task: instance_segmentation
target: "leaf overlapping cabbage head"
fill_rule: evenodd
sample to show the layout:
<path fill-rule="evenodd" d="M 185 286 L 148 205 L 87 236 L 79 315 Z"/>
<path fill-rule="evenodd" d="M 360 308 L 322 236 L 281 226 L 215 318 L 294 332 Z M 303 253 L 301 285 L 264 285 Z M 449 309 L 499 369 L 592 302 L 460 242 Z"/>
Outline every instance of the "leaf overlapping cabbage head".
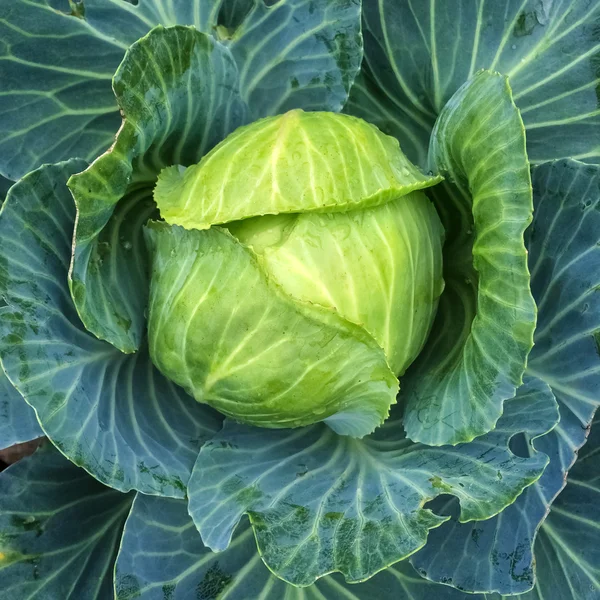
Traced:
<path fill-rule="evenodd" d="M 597 598 L 600 590 L 597 568 L 597 424 L 586 446 L 600 391 L 600 244 L 597 96 L 600 6 L 589 2 L 433 2 L 334 0 L 83 0 L 17 0 L 0 8 L 0 189 L 6 197 L 0 213 L 0 395 L 0 448 L 44 435 L 51 441 L 0 478 L 0 570 L 11 598 L 113 598 L 120 598 L 337 598 L 406 597 L 463 600 L 467 597 Z M 581 562 L 573 559 L 578 538 L 585 541 Z"/>

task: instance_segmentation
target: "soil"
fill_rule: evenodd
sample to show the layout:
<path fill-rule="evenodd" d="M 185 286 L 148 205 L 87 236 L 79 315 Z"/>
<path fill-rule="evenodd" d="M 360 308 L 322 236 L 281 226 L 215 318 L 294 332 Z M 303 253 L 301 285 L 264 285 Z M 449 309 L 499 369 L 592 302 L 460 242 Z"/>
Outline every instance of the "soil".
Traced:
<path fill-rule="evenodd" d="M 46 439 L 45 437 L 40 437 L 40 438 L 11 446 L 5 449 L 0 450 L 0 472 L 8 466 L 27 456 L 31 455 Z"/>

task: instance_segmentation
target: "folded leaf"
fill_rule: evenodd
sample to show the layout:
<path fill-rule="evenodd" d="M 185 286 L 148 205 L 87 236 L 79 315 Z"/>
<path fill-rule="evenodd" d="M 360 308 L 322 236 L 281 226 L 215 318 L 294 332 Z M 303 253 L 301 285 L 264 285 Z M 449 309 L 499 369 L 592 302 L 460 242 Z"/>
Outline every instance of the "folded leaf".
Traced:
<path fill-rule="evenodd" d="M 444 278 L 446 286 L 427 345 L 403 380 L 402 396 L 406 402 L 405 423 L 407 435 L 416 441 L 436 445 L 466 442 L 493 429 L 502 412 L 503 401 L 512 397 L 520 384 L 533 339 L 537 310 L 530 291 L 526 251 L 522 235 L 532 219 L 532 193 L 523 126 L 504 76 L 483 71 L 463 86 L 448 103 L 440 115 L 433 133 L 430 148 L 431 165 L 446 175 L 449 181 L 431 191 L 447 235 L 444 251 Z"/>
<path fill-rule="evenodd" d="M 188 228 L 205 229 L 214 224 L 221 224 L 259 215 L 304 212 L 332 212 L 377 206 L 416 190 L 435 185 L 442 178 L 425 175 L 405 157 L 395 139 L 385 135 L 368 123 L 345 115 L 294 110 L 280 116 L 262 120 L 240 128 L 205 156 L 201 162 L 183 171 L 172 166 L 161 173 L 153 196 L 166 222 Z"/>
<path fill-rule="evenodd" d="M 195 162 L 209 149 L 245 120 L 246 109 L 237 92 L 237 68 L 229 52 L 211 38 L 188 27 L 176 27 L 168 29 L 157 28 L 130 48 L 114 78 L 114 89 L 125 118 L 114 145 L 85 171 L 70 180 L 69 185 L 75 199 L 78 213 L 70 278 L 70 288 L 78 312 L 87 329 L 125 352 L 133 352 L 139 347 L 144 333 L 148 283 L 147 275 L 148 263 L 141 227 L 152 215 L 154 207 L 150 197 L 150 189 L 158 172 L 167 164 L 189 164 Z"/>
<path fill-rule="evenodd" d="M 597 244 L 600 227 L 600 169 L 575 161 L 560 161 L 534 167 L 533 178 L 535 211 L 533 221 L 527 233 L 528 256 L 532 277 L 532 290 L 540 308 L 534 348 L 530 354 L 528 371 L 534 373 L 550 385 L 559 403 L 560 421 L 556 428 L 535 441 L 536 448 L 551 457 L 543 476 L 497 517 L 488 521 L 464 525 L 451 521 L 431 533 L 426 547 L 410 560 L 428 578 L 468 590 L 493 590 L 506 594 L 522 593 L 534 586 L 534 544 L 537 532 L 557 495 L 563 488 L 568 474 L 586 437 L 593 415 L 600 403 L 595 390 L 600 388 L 600 357 L 595 351 L 597 333 L 600 329 L 600 300 L 596 291 L 600 285 L 600 248 Z M 531 448 L 525 439 L 517 439 L 520 455 L 530 455 Z M 562 291 L 560 301 L 552 301 L 557 289 Z M 443 545 L 448 551 L 441 553 L 436 550 Z M 457 554 L 469 559 L 456 561 Z"/>
<path fill-rule="evenodd" d="M 429 332 L 443 287 L 442 272 L 442 248 L 444 232 L 434 207 L 422 192 L 413 192 L 380 206 L 342 213 L 304 213 L 300 215 L 287 215 L 271 218 L 259 217 L 231 224 L 227 227 L 238 239 L 258 253 L 260 265 L 270 277 L 294 298 L 336 310 L 344 319 L 360 325 L 374 337 L 385 353 L 392 372 L 400 377 L 422 349 Z"/>

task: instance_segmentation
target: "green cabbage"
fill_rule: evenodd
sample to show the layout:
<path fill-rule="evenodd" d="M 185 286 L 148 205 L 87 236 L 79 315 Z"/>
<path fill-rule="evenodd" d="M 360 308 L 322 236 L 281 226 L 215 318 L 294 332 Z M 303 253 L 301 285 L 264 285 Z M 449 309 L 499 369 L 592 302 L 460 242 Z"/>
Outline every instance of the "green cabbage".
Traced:
<path fill-rule="evenodd" d="M 440 180 L 426 175 L 406 159 L 397 141 L 360 119 L 344 115 L 296 110 L 237 129 L 197 164 L 185 170 L 171 166 L 161 173 L 153 195 L 166 223 L 150 224 L 146 235 L 153 249 L 149 318 L 150 353 L 156 366 L 197 399 L 242 422 L 271 428 L 294 427 L 325 420 L 337 433 L 363 437 L 384 421 L 397 396 L 398 380 L 424 345 L 443 289 L 442 254 L 444 231 L 434 206 L 421 190 Z"/>

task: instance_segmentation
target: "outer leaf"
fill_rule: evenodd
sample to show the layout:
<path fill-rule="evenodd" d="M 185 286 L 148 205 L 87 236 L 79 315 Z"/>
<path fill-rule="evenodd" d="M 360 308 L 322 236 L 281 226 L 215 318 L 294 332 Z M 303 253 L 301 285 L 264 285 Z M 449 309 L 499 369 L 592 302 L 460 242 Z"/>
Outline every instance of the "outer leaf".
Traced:
<path fill-rule="evenodd" d="M 547 514 L 553 500 L 564 486 L 567 473 L 575 460 L 577 451 L 583 444 L 594 412 L 600 404 L 600 359 L 596 349 L 596 341 L 600 327 L 600 299 L 597 291 L 600 284 L 600 212 L 600 170 L 571 160 L 535 167 L 533 174 L 535 208 L 534 219 L 529 231 L 529 262 L 532 272 L 532 289 L 540 307 L 539 324 L 535 337 L 536 343 L 531 353 L 529 371 L 549 382 L 560 404 L 561 421 L 555 429 L 536 441 L 536 447 L 550 457 L 550 463 L 541 478 L 495 519 L 471 525 L 460 525 L 453 521 L 430 533 L 428 545 L 411 560 L 418 570 L 429 578 L 470 590 L 495 590 L 501 593 L 522 593 L 534 585 L 533 546 L 537 531 Z M 546 579 L 542 573 L 540 583 Z"/>
<path fill-rule="evenodd" d="M 240 68 L 240 90 L 256 118 L 285 112 L 293 108 L 303 108 L 307 110 L 324 110 L 338 112 L 343 107 L 362 60 L 362 39 L 360 23 L 361 0 L 285 0 L 277 2 L 254 0 L 254 6 L 238 29 L 231 33 L 230 49 Z M 221 2 L 224 11 L 232 0 Z"/>
<path fill-rule="evenodd" d="M 37 412 L 43 430 L 65 455 L 105 483 L 124 491 L 134 488 L 152 494 L 182 496 L 199 447 L 219 426 L 219 417 L 206 407 L 200 406 L 157 372 L 145 349 L 132 356 L 124 355 L 107 343 L 99 341 L 85 330 L 78 318 L 68 293 L 67 282 L 75 208 L 65 182 L 72 173 L 82 169 L 85 163 L 77 160 L 42 168 L 28 175 L 12 188 L 0 214 L 0 293 L 9 304 L 0 311 L 0 357 L 10 380 Z"/>
<path fill-rule="evenodd" d="M 428 164 L 427 153 L 430 136 L 434 123 L 427 119 L 423 120 L 416 113 L 409 111 L 404 107 L 399 108 L 397 102 L 378 86 L 367 73 L 368 69 L 365 58 L 362 70 L 357 76 L 354 83 L 347 103 L 344 109 L 345 113 L 361 117 L 370 123 L 374 124 L 384 132 L 395 137 L 401 142 L 403 150 L 413 163 L 425 168 Z"/>
<path fill-rule="evenodd" d="M 571 470 L 565 487 L 552 506 L 548 517 L 540 529 L 535 545 L 536 585 L 531 591 L 517 596 L 523 600 L 567 599 L 572 600 L 596 600 L 600 595 L 600 551 L 598 546 L 600 511 L 600 464 L 597 459 L 600 448 L 600 421 L 595 420 L 589 440 L 580 452 L 580 457 Z M 508 600 L 515 596 L 501 596 L 496 593 L 482 596 L 465 595 L 462 600 Z M 439 600 L 445 600 L 445 596 L 440 593 Z M 438 586 L 438 590 L 449 589 Z"/>
<path fill-rule="evenodd" d="M 335 571 L 341 571 L 349 582 L 360 581 L 413 553 L 426 543 L 428 531 L 446 521 L 422 506 L 440 494 L 453 494 L 461 500 L 461 521 L 487 519 L 511 504 L 520 491 L 539 477 L 549 459 L 538 452 L 528 459 L 516 457 L 507 448 L 509 439 L 525 427 L 531 436 L 538 435 L 553 427 L 558 417 L 555 401 L 550 393 L 533 384 L 521 388 L 519 395 L 505 404 L 505 413 L 494 431 L 468 444 L 435 448 L 413 443 L 404 437 L 401 419 L 391 418 L 371 436 L 361 441 L 340 437 L 319 425 L 297 431 L 261 432 L 226 421 L 223 430 L 203 447 L 190 480 L 190 512 L 206 544 L 214 550 L 222 550 L 229 544 L 233 530 L 244 512 L 249 514 L 263 559 L 278 576 L 297 585 L 308 585 L 320 576 Z"/>
<path fill-rule="evenodd" d="M 600 301 L 598 294 L 600 283 L 600 168 L 568 160 L 542 165 L 534 170 L 534 186 L 536 190 L 536 212 L 529 236 L 530 265 L 532 277 L 532 289 L 539 308 L 539 318 L 536 333 L 536 346 L 530 357 L 528 371 L 548 383 L 561 404 L 561 425 L 575 450 L 582 446 L 596 409 L 600 406 L 600 356 L 598 350 L 600 335 Z"/>
<path fill-rule="evenodd" d="M 85 0 L 83 19 L 95 30 L 105 37 L 123 40 L 129 46 L 144 36 L 153 28 L 158 25 L 170 26 L 177 25 L 191 25 L 200 31 L 210 33 L 217 23 L 221 6 L 230 0 L 192 0 L 184 2 L 177 0 L 146 0 L 139 2 L 123 2 L 119 0 Z"/>
<path fill-rule="evenodd" d="M 23 399 L 19 393 L 12 385 L 3 371 L 0 375 L 0 448 L 6 448 L 15 444 L 35 439 L 43 435 L 36 417 L 35 412 Z M 14 182 L 0 176 L 0 202 L 4 202 L 7 193 Z"/>
<path fill-rule="evenodd" d="M 384 351 L 364 329 L 340 317 L 337 312 L 289 298 L 263 271 L 254 253 L 224 229 L 188 230 L 162 222 L 150 224 L 147 231 L 153 252 L 152 283 L 149 307 L 149 346 L 154 364 L 174 382 L 184 387 L 200 402 L 206 402 L 224 414 L 249 424 L 267 427 L 296 427 L 324 420 L 339 433 L 361 437 L 371 432 L 387 418 L 390 405 L 396 402 L 398 381 L 389 368 Z"/>
<path fill-rule="evenodd" d="M 78 213 L 70 278 L 71 292 L 80 317 L 88 330 L 125 352 L 134 352 L 139 346 L 144 334 L 148 284 L 146 251 L 141 228 L 153 212 L 149 189 L 160 169 L 169 164 L 188 164 L 197 162 L 203 154 L 245 120 L 247 112 L 237 92 L 237 69 L 229 51 L 208 36 L 186 27 L 176 27 L 166 30 L 159 27 L 131 47 L 114 78 L 114 89 L 125 118 L 113 147 L 82 173 L 68 182 L 75 199 Z"/>
<path fill-rule="evenodd" d="M 433 584 L 417 577 L 407 562 L 398 563 L 363 584 L 346 586 L 338 575 L 323 578 L 308 588 L 293 588 L 270 574 L 259 559 L 250 529 L 244 523 L 226 552 L 212 555 L 203 545 L 187 513 L 185 501 L 138 496 L 129 515 L 117 560 L 115 581 L 118 600 L 137 598 L 144 600 L 176 600 L 195 595 L 210 597 L 217 593 L 224 600 L 240 600 L 248 598 L 297 600 L 348 599 L 364 600 L 376 596 L 400 598 L 408 595 L 416 600 L 500 600 L 498 595 L 465 595 L 449 587 Z M 11 524 L 0 535 L 3 557 L 3 581 L 15 600 L 28 597 L 33 593 L 62 598 L 68 595 L 99 598 L 110 595 L 108 575 L 116 550 L 116 536 L 132 497 L 107 490 L 47 446 L 1 475 L 0 502 Z M 594 429 L 567 486 L 542 530 L 537 546 L 539 582 L 534 592 L 523 595 L 524 600 L 538 600 L 555 597 L 594 600 L 598 593 L 597 552 L 594 540 L 599 488 L 596 481 L 598 440 Z M 581 538 L 591 532 L 592 540 L 584 545 L 585 555 L 581 554 Z M 15 552 L 27 540 L 27 552 Z M 56 482 L 58 494 L 48 494 Z"/>
<path fill-rule="evenodd" d="M 569 467 L 573 461 L 573 455 L 584 443 L 594 415 L 600 405 L 600 354 L 597 347 L 600 334 L 600 243 L 600 168 L 569 160 L 539 166 L 534 170 L 533 181 L 536 191 L 536 214 L 529 236 L 530 264 L 532 275 L 532 289 L 540 310 L 534 351 L 531 356 L 528 370 L 548 382 L 561 406 L 561 429 L 560 450 L 562 459 Z M 541 599 L 554 590 L 586 600 L 594 600 L 600 592 L 597 551 L 597 529 L 590 529 L 587 521 L 597 522 L 598 495 L 600 491 L 597 456 L 600 432 L 596 424 L 592 438 L 580 452 L 585 459 L 569 473 L 574 485 L 568 485 L 555 504 L 557 508 L 543 527 L 535 548 L 538 585 L 531 598 Z M 576 554 L 581 560 L 565 562 Z M 572 515 L 565 518 L 563 508 Z M 579 514 L 584 515 L 584 521 L 577 520 Z M 553 566 L 558 563 L 562 566 L 560 571 Z"/>
<path fill-rule="evenodd" d="M 390 598 L 411 598 L 415 600 L 500 600 L 509 597 L 496 594 L 465 594 L 445 585 L 439 585 L 416 577 L 407 561 L 399 562 L 361 584 L 347 586 L 339 575 L 323 577 L 310 587 L 298 588 L 287 585 L 266 570 L 256 553 L 253 536 L 245 523 L 240 525 L 234 539 L 226 551 L 213 555 L 203 545 L 185 510 L 185 501 L 148 497 L 138 494 L 127 522 L 116 567 L 116 587 L 118 600 L 127 600 L 138 597 L 142 600 L 180 600 L 194 594 L 218 594 L 222 600 L 244 600 L 248 598 L 298 600 L 328 599 L 365 600 L 375 597 Z M 580 460 L 572 471 L 567 487 L 557 500 L 549 518 L 542 528 L 536 547 L 538 582 L 534 591 L 522 595 L 523 600 L 564 599 L 595 600 L 599 591 L 597 535 L 599 485 L 597 453 L 600 440 L 593 429 L 591 439 L 582 451 Z M 470 554 L 471 560 L 478 558 Z"/>
<path fill-rule="evenodd" d="M 596 29 L 600 8 L 597 2 L 570 0 L 561 3 L 544 0 L 508 0 L 501 2 L 470 0 L 416 2 L 408 0 L 380 0 L 363 3 L 363 26 L 365 41 L 364 75 L 353 92 L 346 110 L 381 127 L 384 131 L 398 135 L 410 158 L 416 162 L 425 157 L 419 147 L 425 149 L 436 118 L 445 104 L 461 85 L 482 68 L 495 70 L 509 76 L 517 105 L 521 111 L 527 131 L 528 152 L 532 162 L 537 163 L 560 157 L 573 157 L 595 162 L 600 160 L 600 115 L 596 90 L 600 80 L 596 59 L 600 48 Z"/>
<path fill-rule="evenodd" d="M 576 457 L 569 438 L 560 422 L 552 431 L 535 440 L 535 448 L 549 456 L 550 461 L 542 476 L 497 516 L 489 520 L 470 523 L 458 523 L 458 505 L 454 499 L 441 503 L 437 512 L 453 518 L 429 534 L 427 545 L 411 558 L 411 563 L 423 577 L 470 592 L 498 592 L 504 594 L 521 593 L 531 589 L 535 582 L 534 555 L 534 544 L 538 530 L 549 512 L 551 503 L 564 485 L 567 471 Z M 529 456 L 532 452 L 531 446 L 523 439 L 515 439 L 511 446 L 521 456 Z"/>
<path fill-rule="evenodd" d="M 572 600 L 596 600 L 600 595 L 600 561 L 598 544 L 600 513 L 600 464 L 597 459 L 600 451 L 600 422 L 597 418 L 592 427 L 590 438 L 580 451 L 578 460 L 570 471 L 566 486 L 552 505 L 549 515 L 539 530 L 535 545 L 536 584 L 532 591 L 516 596 L 523 600 L 567 599 Z M 493 593 L 478 595 L 465 594 L 458 597 L 462 600 L 508 600 L 515 597 Z M 452 587 L 436 586 L 431 592 L 436 600 L 454 599 Z M 515 570 L 519 570 L 522 559 L 519 552 L 513 550 L 512 563 Z M 536 442 L 540 446 L 556 431 L 560 437 L 565 436 L 565 428 L 561 431 L 557 428 Z M 566 436 L 562 441 L 561 453 L 571 459 L 573 455 L 572 447 L 569 452 L 565 449 L 569 442 Z M 539 492 L 547 493 L 549 488 L 542 484 Z M 504 557 L 499 553 L 492 558 L 502 561 Z M 546 470 L 540 482 L 547 481 Z M 532 485 L 525 493 L 536 491 Z M 542 170 L 550 167 L 545 165 L 538 168 Z M 428 544 L 441 541 L 432 539 Z M 453 549 L 444 547 L 449 553 Z M 471 552 L 470 561 L 475 556 Z"/>
<path fill-rule="evenodd" d="M 25 402 L 23 398 L 10 382 L 4 373 L 0 373 L 0 449 L 6 448 L 15 444 L 25 442 L 43 436 L 43 433 L 38 423 L 34 409 Z"/>
<path fill-rule="evenodd" d="M 212 225 L 268 214 L 308 212 L 334 212 L 380 205 L 414 191 L 436 185 L 442 178 L 425 175 L 404 157 L 396 139 L 382 134 L 376 127 L 347 115 L 294 110 L 280 116 L 255 122 L 239 129 L 220 144 L 199 163 L 182 172 L 177 166 L 165 170 L 159 178 L 154 195 L 162 216 L 167 222 L 189 228 L 206 229 Z"/>
<path fill-rule="evenodd" d="M 123 524 L 131 505 L 132 497 L 104 487 L 81 470 L 64 459 L 56 449 L 47 443 L 32 456 L 23 459 L 0 474 L 0 569 L 3 595 L 12 600 L 23 600 L 27 598 L 87 598 L 92 599 L 109 598 L 111 591 L 111 578 Z"/>
<path fill-rule="evenodd" d="M 123 8 L 121 0 L 85 0 L 85 20 L 105 35 L 127 40 L 129 45 L 147 33 L 154 25 L 194 25 L 196 29 L 215 36 L 229 47 L 240 69 L 242 95 L 249 104 L 255 118 L 274 114 L 294 108 L 339 111 L 346 101 L 350 87 L 360 67 L 362 56 L 362 41 L 360 20 L 361 2 L 356 0 L 197 0 L 170 2 L 163 0 L 146 0 Z"/>
<path fill-rule="evenodd" d="M 457 92 L 441 113 L 432 136 L 429 160 L 451 180 L 433 196 L 448 236 L 444 252 L 444 278 L 446 286 L 428 344 L 403 382 L 403 393 L 406 400 L 405 424 L 407 435 L 413 440 L 435 445 L 468 441 L 492 429 L 502 413 L 502 401 L 513 396 L 522 379 L 528 354 L 533 344 L 536 311 L 530 288 L 523 234 L 531 220 L 532 195 L 523 128 L 505 77 L 482 71 Z"/>
<path fill-rule="evenodd" d="M 14 180 L 45 162 L 61 160 L 72 156 L 95 157 L 109 145 L 119 122 L 118 112 L 110 86 L 110 79 L 129 43 L 133 41 L 112 39 L 93 29 L 85 21 L 69 14 L 69 3 L 46 0 L 33 0 L 26 2 L 3 2 L 0 8 L 0 75 L 0 173 Z"/>
<path fill-rule="evenodd" d="M 418 577 L 408 562 L 399 562 L 366 582 L 356 585 L 346 585 L 340 575 L 325 576 L 309 587 L 299 588 L 287 584 L 269 572 L 260 559 L 250 527 L 245 523 L 239 527 L 234 540 L 225 552 L 214 554 L 205 547 L 187 512 L 183 501 L 137 495 L 128 518 L 115 570 L 115 586 L 117 600 L 165 600 L 183 600 L 192 597 L 226 600 L 246 600 L 250 598 L 264 600 L 367 600 L 374 597 L 422 600 L 465 600 L 464 594 L 444 586 L 438 586 Z"/>
<path fill-rule="evenodd" d="M 134 3 L 118 0 L 86 0 L 81 11 L 73 9 L 66 0 L 29 0 L 3 3 L 0 12 L 0 79 L 2 86 L 0 93 L 0 172 L 14 180 L 43 164 L 77 156 L 92 160 L 110 145 L 119 122 L 118 110 L 111 88 L 111 79 L 127 47 L 157 25 L 191 25 L 207 33 L 223 33 L 223 26 L 239 28 L 231 45 L 237 61 L 244 70 L 244 88 L 258 115 L 300 106 L 324 110 L 338 110 L 345 101 L 349 87 L 360 65 L 362 54 L 362 39 L 360 35 L 360 4 L 351 0 L 284 0 L 268 8 L 262 0 L 255 0 L 253 8 L 236 0 L 193 0 L 187 1 L 145 0 Z M 258 39 L 264 50 L 256 55 L 253 49 Z"/>
<path fill-rule="evenodd" d="M 0 176 L 0 202 L 3 202 L 10 188 L 14 183 L 15 182 L 4 177 Z"/>
<path fill-rule="evenodd" d="M 297 600 L 348 599 L 364 600 L 376 596 L 402 598 L 407 594 L 416 600 L 500 600 L 496 594 L 471 596 L 418 578 L 407 562 L 400 562 L 362 584 L 346 586 L 338 575 L 323 578 L 310 587 L 299 589 L 286 584 L 268 572 L 257 554 L 251 530 L 244 523 L 226 553 L 212 554 L 204 547 L 186 511 L 186 501 L 156 498 L 138 495 L 128 517 L 117 560 L 115 582 L 118 600 L 137 598 L 144 600 L 184 599 L 193 594 L 208 597 L 218 594 L 224 600 L 240 600 L 248 598 Z M 1 475 L 0 503 L 10 524 L 0 538 L 4 555 L 3 580 L 15 600 L 27 597 L 34 593 L 63 598 L 68 595 L 99 598 L 110 595 L 108 575 L 114 558 L 120 527 L 132 497 L 107 490 L 47 446 Z M 559 597 L 594 600 L 598 587 L 596 547 L 591 539 L 581 563 L 581 536 L 594 531 L 597 493 L 595 459 L 599 440 L 592 434 L 567 488 L 556 503 L 556 508 L 543 528 L 537 545 L 540 580 L 535 591 L 523 596 L 524 600 Z M 13 551 L 26 542 L 27 552 Z M 48 494 L 57 482 L 59 494 Z"/>
<path fill-rule="evenodd" d="M 338 575 L 323 578 L 310 587 L 299 589 L 286 584 L 268 572 L 257 554 L 251 530 L 244 523 L 226 553 L 212 554 L 204 547 L 186 511 L 186 501 L 156 498 L 138 495 L 128 517 L 117 560 L 115 581 L 118 600 L 137 598 L 144 600 L 178 600 L 194 594 L 209 598 L 218 593 L 223 600 L 240 600 L 248 598 L 297 600 L 348 599 L 364 600 L 376 596 L 402 598 L 407 595 L 416 600 L 500 600 L 497 594 L 471 596 L 418 578 L 407 562 L 400 562 L 362 584 L 346 586 Z M 3 581 L 15 600 L 34 594 L 62 598 L 68 595 L 95 598 L 110 595 L 108 574 L 115 555 L 120 525 L 131 502 L 131 497 L 107 490 L 47 446 L 1 475 L 0 502 L 10 523 L 1 535 Z M 539 581 L 535 591 L 522 596 L 526 600 L 559 597 L 594 600 L 598 590 L 596 547 L 594 540 L 598 493 L 596 459 L 599 441 L 593 432 L 567 486 L 542 530 L 537 546 Z M 581 537 L 591 533 L 592 537 L 581 556 Z M 18 552 L 25 542 L 27 551 Z M 54 488 L 59 494 L 48 494 Z"/>
<path fill-rule="evenodd" d="M 600 452 L 600 421 L 596 419 L 589 440 L 582 450 L 581 456 L 569 474 L 567 485 L 554 504 L 547 520 L 542 527 L 535 547 L 537 580 L 536 588 L 529 594 L 522 596 L 526 600 L 541 600 L 552 597 L 588 600 L 596 600 L 600 595 L 600 546 L 598 542 L 600 535 L 600 463 L 598 459 Z"/>
<path fill-rule="evenodd" d="M 239 27 L 252 9 L 255 4 L 254 0 L 230 0 L 227 2 L 222 2 L 218 16 L 218 28 L 220 25 L 220 33 L 225 34 L 234 31 Z M 266 7 L 269 3 L 265 2 Z"/>

